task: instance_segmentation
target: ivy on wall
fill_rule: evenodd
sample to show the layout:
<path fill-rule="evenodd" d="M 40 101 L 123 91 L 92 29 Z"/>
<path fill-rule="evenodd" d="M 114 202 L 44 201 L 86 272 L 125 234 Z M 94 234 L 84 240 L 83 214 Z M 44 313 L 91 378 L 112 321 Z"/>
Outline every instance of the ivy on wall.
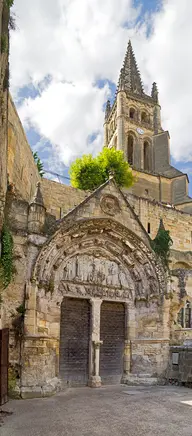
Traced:
<path fill-rule="evenodd" d="M 151 246 L 155 253 L 160 257 L 165 268 L 165 269 L 169 269 L 169 263 L 170 247 L 172 246 L 173 242 L 170 236 L 170 234 L 168 230 L 164 230 L 166 229 L 160 227 L 156 236 L 154 240 L 151 240 Z"/>
<path fill-rule="evenodd" d="M 1 36 L 1 53 L 5 53 L 8 52 L 8 39 L 7 35 L 3 33 Z"/>
<path fill-rule="evenodd" d="M 13 259 L 13 239 L 11 233 L 6 224 L 4 224 L 2 229 L 1 238 L 1 247 L 0 268 L 0 282 L 2 287 L 5 288 L 9 285 L 12 280 L 14 272 Z"/>

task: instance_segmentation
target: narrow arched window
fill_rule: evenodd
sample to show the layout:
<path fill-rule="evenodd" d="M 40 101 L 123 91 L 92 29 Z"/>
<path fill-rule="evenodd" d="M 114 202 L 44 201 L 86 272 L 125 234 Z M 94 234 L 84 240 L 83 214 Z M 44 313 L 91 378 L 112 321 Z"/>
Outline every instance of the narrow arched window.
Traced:
<path fill-rule="evenodd" d="M 149 115 L 145 112 L 143 111 L 141 114 L 141 122 L 148 123 L 149 123 Z"/>
<path fill-rule="evenodd" d="M 135 119 L 136 115 L 135 109 L 133 108 L 131 108 L 129 112 L 129 116 L 131 119 Z"/>
<path fill-rule="evenodd" d="M 144 170 L 149 171 L 150 169 L 150 145 L 147 140 L 146 142 L 145 140 L 144 145 L 144 160 L 143 158 L 144 164 Z"/>
<path fill-rule="evenodd" d="M 192 312 L 191 307 L 192 309 L 192 304 L 188 301 L 187 301 L 184 307 L 180 310 L 178 314 L 178 318 L 177 320 L 179 324 L 180 324 L 182 328 L 192 328 Z"/>
<path fill-rule="evenodd" d="M 128 157 L 128 162 L 132 167 L 133 163 L 133 152 L 134 140 L 132 135 L 129 135 L 128 138 L 128 149 L 127 153 Z"/>

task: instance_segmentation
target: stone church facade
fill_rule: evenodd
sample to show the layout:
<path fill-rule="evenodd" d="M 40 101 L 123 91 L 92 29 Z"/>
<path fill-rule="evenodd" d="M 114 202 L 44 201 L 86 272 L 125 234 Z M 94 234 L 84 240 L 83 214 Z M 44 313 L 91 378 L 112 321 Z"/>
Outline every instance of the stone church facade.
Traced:
<path fill-rule="evenodd" d="M 15 275 L 10 285 L 2 291 L 1 316 L 1 328 L 10 327 L 10 363 L 17 374 L 19 390 L 23 398 L 49 395 L 66 386 L 86 385 L 98 387 L 105 383 L 159 383 L 168 378 L 170 349 L 173 345 L 179 346 L 192 340 L 192 314 L 191 310 L 192 292 L 192 204 L 188 192 L 188 177 L 170 165 L 169 134 L 162 130 L 157 85 L 153 83 L 151 97 L 145 94 L 130 41 L 129 42 L 113 106 L 107 101 L 104 128 L 104 146 L 122 149 L 132 167 L 137 181 L 131 189 L 119 189 L 112 177 L 94 192 L 85 192 L 44 178 L 40 181 L 31 151 L 11 97 L 9 97 L 8 116 L 8 140 L 6 174 L 7 188 L 4 217 L 13 237 Z M 170 258 L 170 275 L 166 272 L 161 262 L 152 249 L 150 243 L 157 233 L 160 225 L 170 232 L 173 243 Z M 23 311 L 23 335 L 18 338 L 14 335 L 19 306 Z"/>

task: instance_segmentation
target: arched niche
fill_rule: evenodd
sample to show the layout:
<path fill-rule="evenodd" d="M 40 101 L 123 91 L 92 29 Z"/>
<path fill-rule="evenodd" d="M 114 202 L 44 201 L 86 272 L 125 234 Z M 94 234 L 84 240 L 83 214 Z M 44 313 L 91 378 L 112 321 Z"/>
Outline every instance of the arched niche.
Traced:
<path fill-rule="evenodd" d="M 128 164 L 129 162 L 130 166 L 132 166 L 134 162 L 134 144 L 135 140 L 133 134 L 129 133 L 128 135 L 127 144 L 127 152 Z"/>
<path fill-rule="evenodd" d="M 136 120 L 137 117 L 136 110 L 134 107 L 131 107 L 129 110 L 129 117 L 134 120 Z"/>
<path fill-rule="evenodd" d="M 150 122 L 150 118 L 149 114 L 145 111 L 143 110 L 141 113 L 141 122 L 147 124 L 151 123 Z"/>

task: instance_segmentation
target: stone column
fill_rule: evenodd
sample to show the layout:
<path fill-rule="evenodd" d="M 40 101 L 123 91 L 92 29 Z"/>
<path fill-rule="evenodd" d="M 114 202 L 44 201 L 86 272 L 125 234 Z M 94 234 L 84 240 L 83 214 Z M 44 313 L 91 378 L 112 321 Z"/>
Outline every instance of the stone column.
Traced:
<path fill-rule="evenodd" d="M 131 353 L 132 355 L 131 348 L 132 340 L 135 339 L 135 308 L 133 303 L 125 303 L 125 338 L 124 359 L 124 367 L 123 369 L 124 371 L 122 379 L 122 383 L 126 383 L 131 372 Z"/>
<path fill-rule="evenodd" d="M 89 386 L 92 387 L 100 387 L 101 385 L 101 378 L 99 374 L 100 351 L 100 347 L 101 343 L 100 338 L 100 313 L 102 301 L 103 300 L 94 298 L 90 300 L 90 302 L 92 306 L 91 319 L 91 328 L 90 351 L 90 369 Z"/>
<path fill-rule="evenodd" d="M 144 169 L 144 145 L 143 138 L 139 138 L 140 154 L 140 159 L 141 157 L 140 164 L 140 168 L 143 169 Z"/>
<path fill-rule="evenodd" d="M 31 283 L 27 284 L 26 291 L 26 305 L 25 322 L 25 326 L 26 332 L 28 335 L 32 335 L 36 334 L 36 301 L 37 287 L 36 282 L 29 282 Z"/>

